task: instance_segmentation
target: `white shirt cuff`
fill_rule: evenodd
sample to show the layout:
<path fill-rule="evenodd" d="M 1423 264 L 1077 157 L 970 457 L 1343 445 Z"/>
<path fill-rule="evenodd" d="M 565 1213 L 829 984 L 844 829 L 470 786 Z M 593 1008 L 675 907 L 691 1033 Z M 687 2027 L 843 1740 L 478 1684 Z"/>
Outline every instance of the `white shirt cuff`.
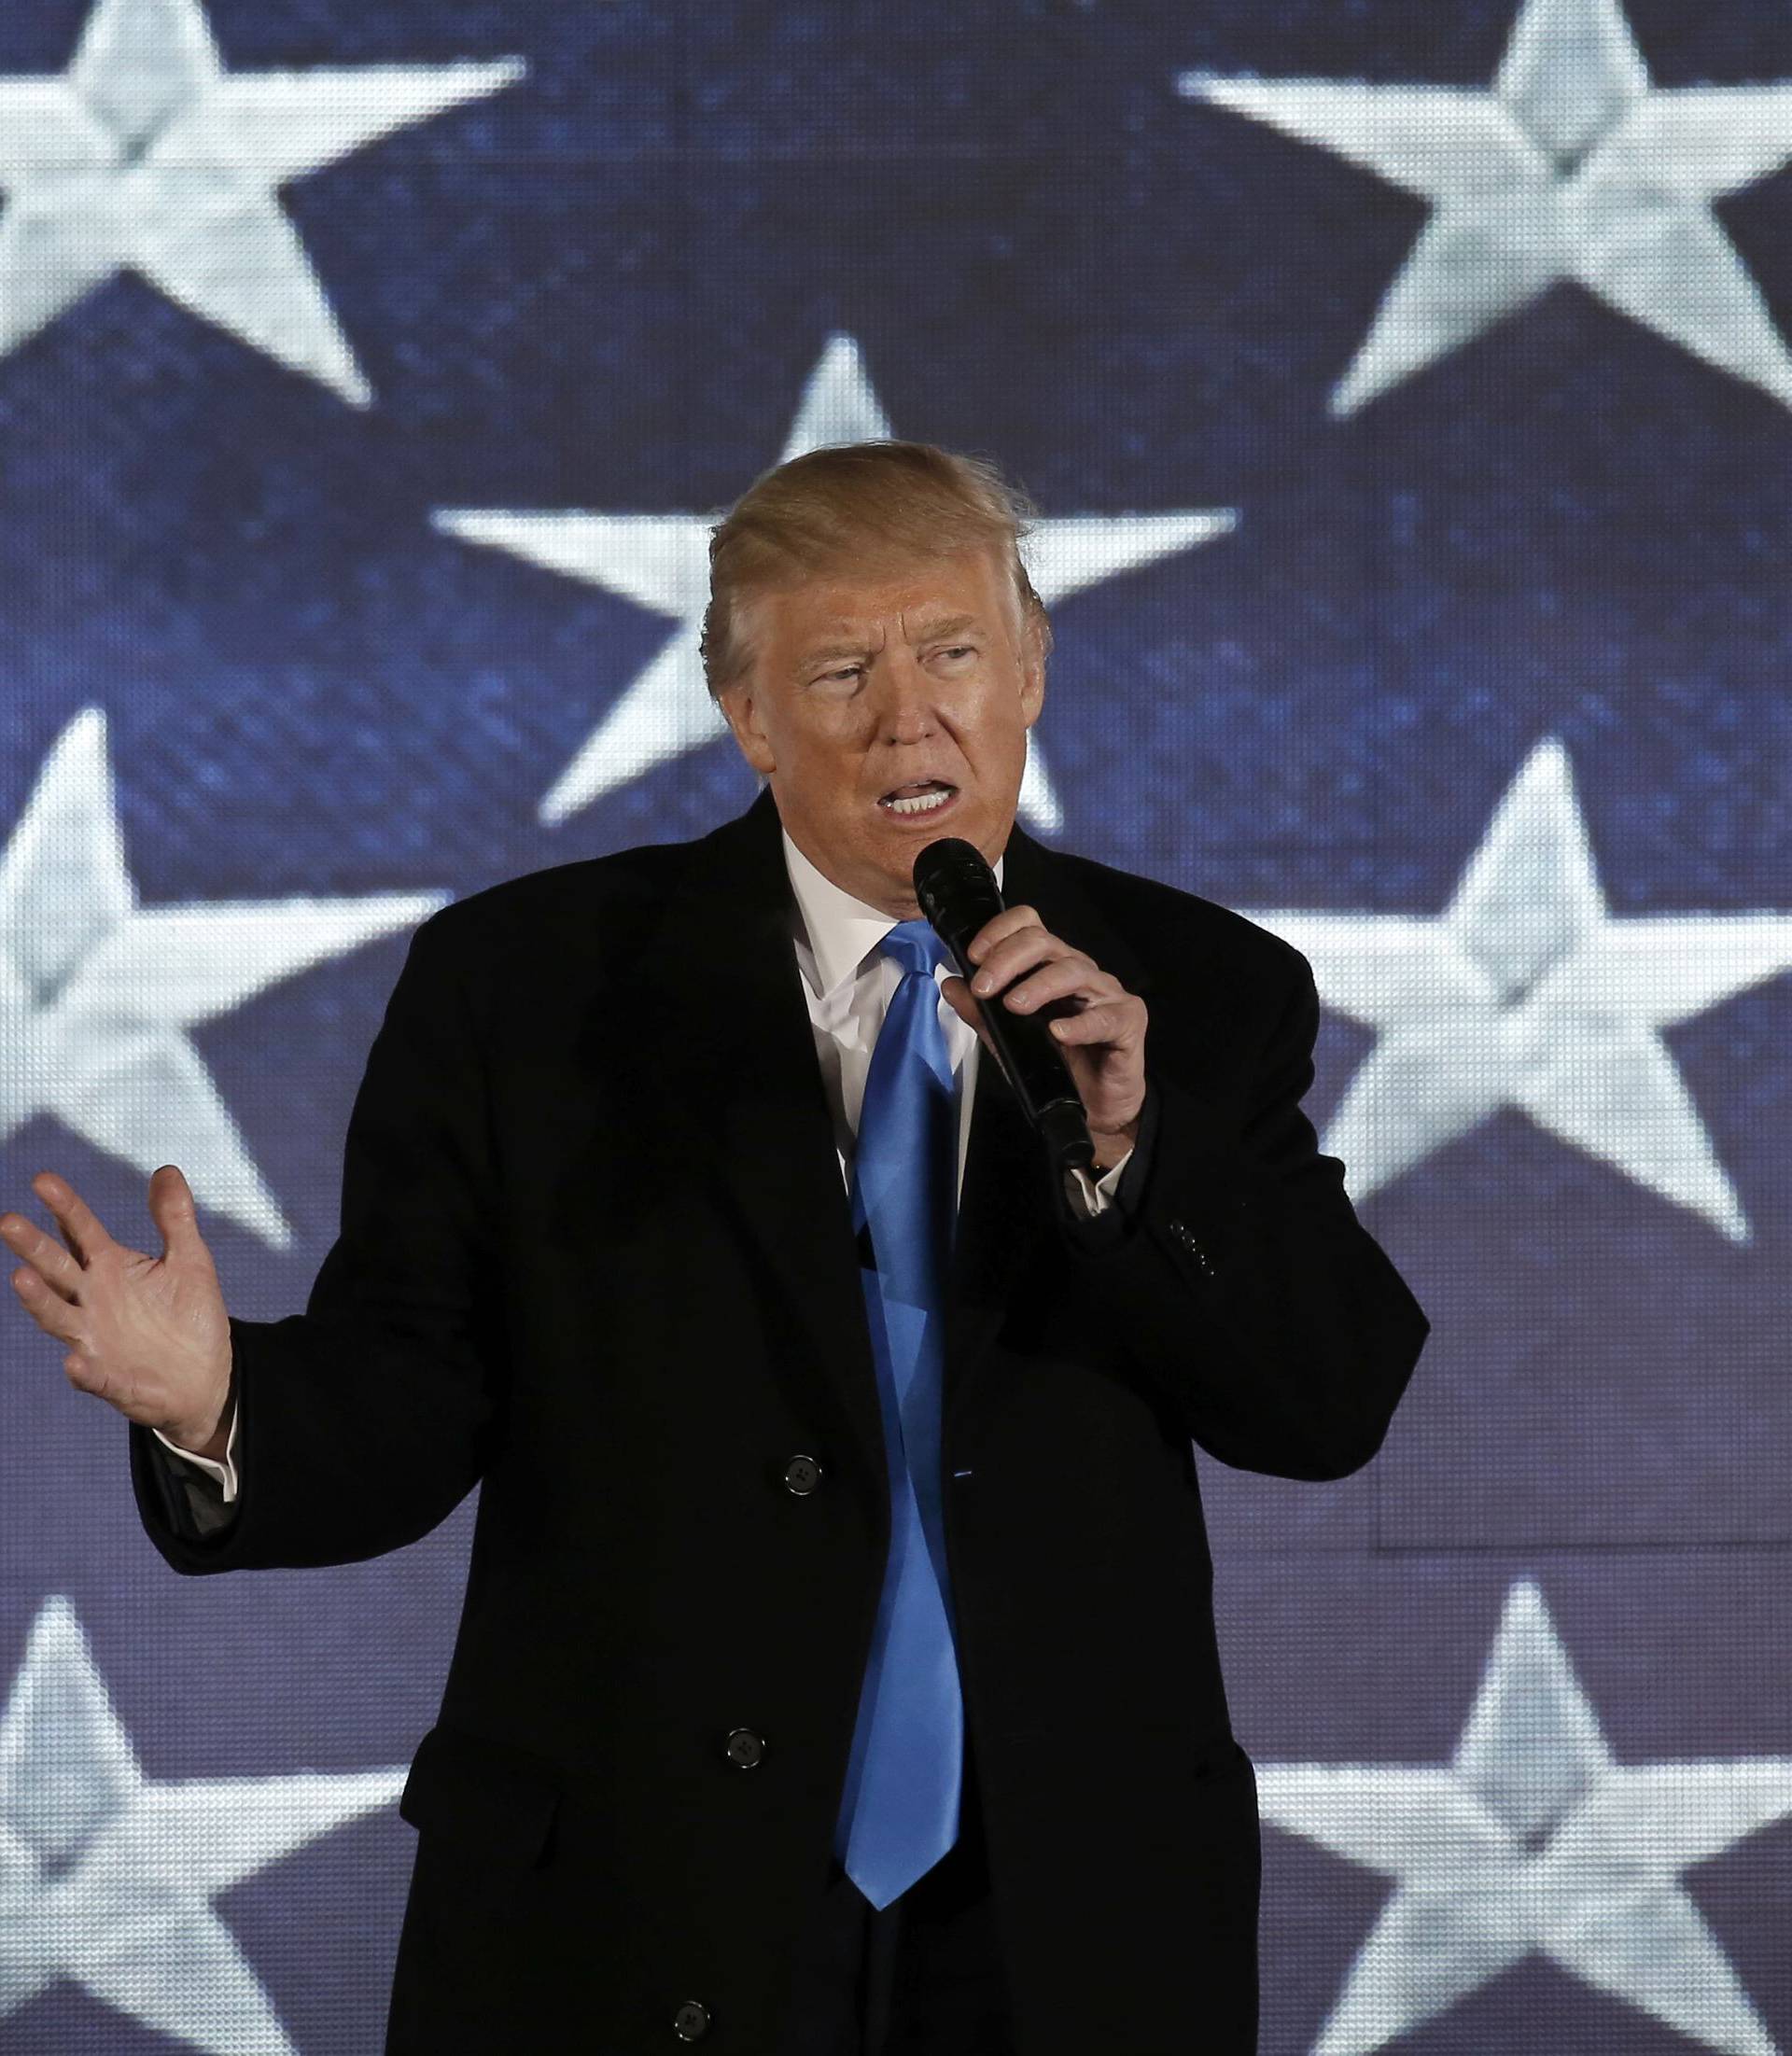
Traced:
<path fill-rule="evenodd" d="M 1116 1187 L 1132 1153 L 1129 1149 L 1127 1154 L 1097 1179 L 1085 1169 L 1075 1169 L 1067 1174 L 1067 1188 L 1072 1206 L 1086 1217 L 1093 1217 L 1104 1211 L 1113 1199 Z"/>
<path fill-rule="evenodd" d="M 235 1453 L 239 1414 L 232 1401 L 232 1416 L 224 1458 L 220 1461 L 210 1459 L 175 1445 L 161 1431 L 152 1431 L 162 1444 L 176 1456 L 200 1469 L 221 1488 L 224 1504 L 232 1504 L 238 1495 L 238 1477 L 235 1461 Z"/>

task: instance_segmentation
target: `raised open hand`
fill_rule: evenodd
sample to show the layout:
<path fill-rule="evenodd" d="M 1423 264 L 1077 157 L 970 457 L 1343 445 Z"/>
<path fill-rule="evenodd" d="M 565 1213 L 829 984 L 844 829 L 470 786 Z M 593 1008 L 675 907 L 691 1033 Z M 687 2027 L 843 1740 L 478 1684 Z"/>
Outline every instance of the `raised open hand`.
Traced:
<path fill-rule="evenodd" d="M 161 1431 L 181 1447 L 210 1457 L 221 1457 L 228 1434 L 231 1355 L 227 1312 L 210 1252 L 198 1231 L 192 1195 L 180 1169 L 166 1164 L 151 1174 L 148 1207 L 164 1246 L 159 1258 L 115 1241 L 75 1190 L 53 1172 L 39 1172 L 31 1187 L 57 1221 L 65 1248 L 23 1214 L 0 1214 L 0 1238 L 24 1263 L 11 1274 L 14 1290 L 39 1326 L 65 1347 L 63 1364 L 71 1385 L 102 1398 L 131 1420 Z"/>

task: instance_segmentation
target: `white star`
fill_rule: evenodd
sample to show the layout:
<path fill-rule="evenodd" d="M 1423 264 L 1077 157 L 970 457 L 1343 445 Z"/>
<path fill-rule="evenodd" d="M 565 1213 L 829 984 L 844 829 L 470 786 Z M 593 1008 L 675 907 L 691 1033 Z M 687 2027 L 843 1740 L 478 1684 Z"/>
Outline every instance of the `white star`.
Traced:
<path fill-rule="evenodd" d="M 439 511 L 434 524 L 470 542 L 491 546 L 559 573 L 611 591 L 678 623 L 675 633 L 626 690 L 539 804 L 540 819 L 555 823 L 660 764 L 726 734 L 726 724 L 706 688 L 699 650 L 702 618 L 708 595 L 708 540 L 715 515 Z M 1237 524 L 1234 511 L 1215 511 L 1042 519 L 1022 548 L 1041 600 L 1048 607 L 1097 582 L 1214 538 Z M 779 463 L 820 448 L 890 439 L 892 431 L 853 338 L 838 333 L 830 339 L 808 380 Z M 1019 804 L 1022 816 L 1047 833 L 1062 828 L 1062 814 L 1036 745 L 1030 749 Z"/>
<path fill-rule="evenodd" d="M 0 1141 L 38 1113 L 49 1112 L 95 1146 L 147 1173 L 166 1161 L 179 1164 L 197 1198 L 283 1250 L 292 1235 L 185 1028 L 231 1011 L 274 982 L 421 920 L 451 896 L 438 893 L 205 903 L 141 908 L 125 862 L 101 711 L 90 707 L 72 720 L 52 748 L 0 863 L 0 1036 L 8 1055 L 0 1070 Z"/>
<path fill-rule="evenodd" d="M 1315 2045 L 1315 2056 L 1365 2056 L 1443 2012 L 1527 1957 L 1540 1953 L 1593 1987 L 1730 2056 L 1774 2056 L 1775 2044 L 1680 1878 L 1684 1871 L 1792 1812 L 1792 1757 L 1617 1765 L 1534 1583 L 1513 1585 L 1476 1702 L 1449 1767 L 1284 1765 L 1258 1770 L 1260 1810 L 1274 1824 L 1393 1881 L 1395 1886 Z"/>
<path fill-rule="evenodd" d="M 313 1839 L 392 1802 L 403 1788 L 404 1769 L 157 1783 L 146 1779 L 66 1597 L 55 1596 L 37 1614 L 0 1728 L 0 2019 L 11 2014 L 60 1979 L 73 1979 L 104 2003 L 164 2035 L 221 2056 L 298 2056 L 259 1981 L 210 1900 Z"/>
<path fill-rule="evenodd" d="M 1433 203 L 1434 211 L 1357 358 L 1332 398 L 1332 412 L 1347 415 L 1531 303 L 1560 281 L 1571 281 L 1704 360 L 1792 405 L 1792 357 L 1712 205 L 1777 171 L 1792 154 L 1792 83 L 1656 90 L 1618 0 L 1525 0 L 1492 89 L 1482 91 L 1308 78 L 1267 80 L 1183 74 L 1178 88 L 1329 150 Z"/>
<path fill-rule="evenodd" d="M 1351 1192 L 1361 1199 L 1506 1106 L 1675 1204 L 1700 1214 L 1738 1243 L 1750 1240 L 1750 1225 L 1660 1033 L 1792 967 L 1792 916 L 1769 912 L 1613 917 L 1604 902 L 1565 748 L 1552 738 L 1536 747 L 1502 800 L 1448 907 L 1437 917 L 1277 911 L 1251 915 L 1308 955 L 1324 1004 L 1379 1034 L 1377 1044 L 1346 1092 L 1323 1145 L 1349 1165 Z"/>
<path fill-rule="evenodd" d="M 96 0 L 68 70 L 59 77 L 0 77 L 0 348 L 4 357 L 120 271 L 133 271 L 183 307 L 360 406 L 372 397 L 276 190 L 397 130 L 501 88 L 523 75 L 522 61 L 227 75 L 200 0 Z"/>

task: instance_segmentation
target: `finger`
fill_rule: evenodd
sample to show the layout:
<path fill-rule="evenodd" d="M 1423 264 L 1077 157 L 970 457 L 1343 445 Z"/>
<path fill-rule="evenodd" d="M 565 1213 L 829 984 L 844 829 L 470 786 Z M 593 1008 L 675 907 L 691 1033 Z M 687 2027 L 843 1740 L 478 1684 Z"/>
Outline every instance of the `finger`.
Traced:
<path fill-rule="evenodd" d="M 1098 970 L 1088 958 L 1074 954 L 1051 961 L 1009 987 L 1002 995 L 1003 1004 L 1019 1013 L 1032 1012 L 1056 1000 L 1076 998 L 1085 1004 L 1110 1001 L 1125 997 L 1124 989 L 1113 977 Z"/>
<path fill-rule="evenodd" d="M 44 1170 L 32 1179 L 32 1188 L 51 1213 L 75 1256 L 84 1265 L 91 1262 L 95 1255 L 113 1247 L 112 1240 L 94 1213 L 66 1182 L 54 1173 Z"/>
<path fill-rule="evenodd" d="M 1066 956 L 1080 956 L 1071 945 L 1041 928 L 1033 927 L 1004 939 L 992 949 L 976 968 L 972 988 L 979 994 L 1002 989 L 1028 970 L 1040 963 Z"/>
<path fill-rule="evenodd" d="M 159 1167 L 151 1175 L 148 1187 L 148 1208 L 162 1240 L 164 1257 L 182 1255 L 203 1246 L 196 1222 L 196 1206 L 188 1182 L 177 1166 L 170 1164 Z"/>
<path fill-rule="evenodd" d="M 15 1253 L 35 1267 L 38 1276 L 67 1301 L 78 1303 L 83 1272 L 71 1254 L 33 1222 L 19 1214 L 10 1213 L 0 1218 L 0 1237 Z"/>
<path fill-rule="evenodd" d="M 967 955 L 973 962 L 981 963 L 997 944 L 1026 928 L 1043 928 L 1035 908 L 1024 904 L 1005 908 L 980 930 L 967 946 Z"/>
<path fill-rule="evenodd" d="M 1048 1025 L 1055 1039 L 1070 1044 L 1127 1046 L 1140 1038 L 1144 1025 L 1143 1005 L 1132 995 L 1118 1000 L 1096 1003 L 1076 1014 L 1056 1018 Z"/>
<path fill-rule="evenodd" d="M 35 1270 L 27 1266 L 13 1271 L 11 1282 L 17 1294 L 40 1328 L 61 1341 L 73 1344 L 80 1339 L 80 1317 L 76 1308 L 48 1285 Z"/>
<path fill-rule="evenodd" d="M 971 993 L 965 981 L 961 976 L 950 975 L 941 982 L 941 991 L 959 1017 L 974 1028 L 985 1048 L 993 1050 L 982 1015 L 982 1009 Z"/>

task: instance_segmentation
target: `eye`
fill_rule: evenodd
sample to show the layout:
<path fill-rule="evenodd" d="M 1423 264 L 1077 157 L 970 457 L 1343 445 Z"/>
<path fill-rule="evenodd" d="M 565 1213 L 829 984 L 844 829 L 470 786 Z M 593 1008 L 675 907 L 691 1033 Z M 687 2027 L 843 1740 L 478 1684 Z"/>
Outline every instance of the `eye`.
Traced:
<path fill-rule="evenodd" d="M 948 662 L 960 663 L 974 657 L 976 653 L 976 646 L 966 644 L 943 647 L 936 654 Z"/>

